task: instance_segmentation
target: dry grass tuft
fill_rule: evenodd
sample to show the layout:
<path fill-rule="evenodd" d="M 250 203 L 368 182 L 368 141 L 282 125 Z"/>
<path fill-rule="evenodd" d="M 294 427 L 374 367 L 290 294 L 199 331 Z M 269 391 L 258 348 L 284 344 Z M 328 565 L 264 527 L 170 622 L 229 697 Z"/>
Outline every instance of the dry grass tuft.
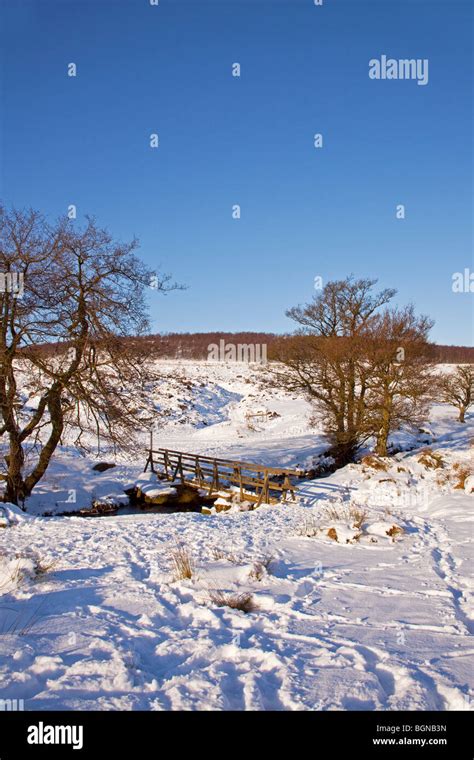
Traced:
<path fill-rule="evenodd" d="M 274 559 L 273 555 L 269 554 L 254 562 L 251 570 L 249 574 L 249 580 L 261 581 L 269 572 L 269 568 L 271 564 Z"/>
<path fill-rule="evenodd" d="M 41 579 L 53 569 L 58 564 L 58 560 L 46 560 L 35 555 L 34 553 L 22 555 L 17 553 L 13 558 L 14 565 L 9 567 L 8 571 L 4 575 L 0 583 L 0 592 L 8 588 L 9 591 L 21 587 L 24 583 Z M 24 559 L 27 561 L 25 565 Z"/>
<path fill-rule="evenodd" d="M 35 572 L 35 577 L 40 578 L 52 571 L 56 567 L 58 563 L 58 559 L 52 560 L 47 561 L 42 559 L 38 559 L 36 563 Z"/>
<path fill-rule="evenodd" d="M 331 520 L 350 523 L 354 528 L 360 528 L 367 517 L 368 512 L 354 506 L 343 509 L 339 509 L 335 507 L 325 507 L 325 515 Z"/>
<path fill-rule="evenodd" d="M 351 507 L 349 510 L 349 515 L 352 521 L 353 527 L 360 529 L 362 526 L 368 515 L 366 510 L 359 509 L 355 507 Z"/>
<path fill-rule="evenodd" d="M 249 613 L 255 611 L 257 608 L 251 592 L 243 592 L 239 593 L 233 592 L 227 592 L 220 590 L 210 590 L 208 592 L 210 601 L 217 606 L 222 607 L 230 607 L 228 608 L 239 610 L 245 613 Z"/>
<path fill-rule="evenodd" d="M 379 457 L 375 455 L 365 455 L 361 460 L 361 464 L 365 466 L 376 470 L 387 471 L 388 469 L 388 464 Z"/>
<path fill-rule="evenodd" d="M 217 547 L 211 547 L 210 553 L 213 560 L 217 561 L 222 560 L 227 558 L 227 554 L 221 549 Z"/>
<path fill-rule="evenodd" d="M 324 508 L 324 512 L 328 519 L 336 521 L 344 520 L 344 514 L 343 510 L 334 506 L 329 506 Z"/>
<path fill-rule="evenodd" d="M 445 463 L 440 453 L 436 452 L 429 448 L 425 448 L 422 452 L 420 456 L 417 461 L 421 464 L 427 469 L 439 469 L 443 468 Z"/>
<path fill-rule="evenodd" d="M 3 571 L 3 575 L 0 580 L 0 593 L 7 590 L 9 591 L 13 589 L 18 587 L 21 583 L 23 579 L 19 569 L 19 564 L 12 571 L 11 569 L 7 572 Z"/>
<path fill-rule="evenodd" d="M 241 561 L 234 553 L 227 551 L 215 546 L 210 548 L 210 552 L 212 559 L 215 561 L 225 560 L 233 564 L 237 564 Z"/>
<path fill-rule="evenodd" d="M 394 525 L 385 533 L 389 536 L 392 537 L 392 538 L 396 536 L 401 535 L 404 533 L 404 529 L 399 526 Z"/>
<path fill-rule="evenodd" d="M 195 570 L 193 557 L 189 550 L 184 546 L 178 546 L 170 552 L 174 571 L 174 580 L 192 579 Z"/>
<path fill-rule="evenodd" d="M 296 534 L 303 537 L 314 537 L 319 534 L 320 526 L 314 516 L 309 516 L 304 519 L 296 528 Z"/>
<path fill-rule="evenodd" d="M 452 468 L 456 479 L 456 482 L 454 486 L 454 489 L 464 490 L 465 486 L 465 482 L 468 477 L 473 474 L 472 469 L 460 463 L 455 463 Z"/>

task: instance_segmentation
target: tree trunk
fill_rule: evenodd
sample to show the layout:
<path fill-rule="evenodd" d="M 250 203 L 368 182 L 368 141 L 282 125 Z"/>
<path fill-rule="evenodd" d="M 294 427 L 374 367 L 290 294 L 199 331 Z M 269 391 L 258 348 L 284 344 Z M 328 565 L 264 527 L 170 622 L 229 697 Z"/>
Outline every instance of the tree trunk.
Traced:
<path fill-rule="evenodd" d="M 385 457 L 388 455 L 388 439 L 391 427 L 392 405 L 392 400 L 389 391 L 386 389 L 384 394 L 382 410 L 381 411 L 381 424 L 377 436 L 376 447 L 375 451 L 378 456 Z"/>
<path fill-rule="evenodd" d="M 8 466 L 5 495 L 5 500 L 23 508 L 24 499 L 26 498 L 25 484 L 23 477 L 24 453 L 22 446 L 18 439 L 18 435 L 10 434 L 10 440 L 9 453 L 5 458 Z"/>
<path fill-rule="evenodd" d="M 48 399 L 48 408 L 50 416 L 52 428 L 51 433 L 46 443 L 42 448 L 38 462 L 33 470 L 25 481 L 25 489 L 26 497 L 30 495 L 34 487 L 43 476 L 48 468 L 51 458 L 55 451 L 62 435 L 64 427 L 64 422 L 63 413 L 61 405 L 61 390 L 56 388 L 56 391 L 51 393 Z"/>
<path fill-rule="evenodd" d="M 354 461 L 358 446 L 358 441 L 357 437 L 346 432 L 342 433 L 339 432 L 332 436 L 333 444 L 327 453 L 333 457 L 337 468 L 342 467 Z"/>
<path fill-rule="evenodd" d="M 385 431 L 378 436 L 375 451 L 376 454 L 381 457 L 385 457 L 388 456 L 387 441 L 387 435 Z"/>
<path fill-rule="evenodd" d="M 388 439 L 390 431 L 390 418 L 386 411 L 383 414 L 382 425 L 377 435 L 377 438 L 375 451 L 378 456 L 384 457 L 388 456 Z"/>
<path fill-rule="evenodd" d="M 459 414 L 458 421 L 462 423 L 465 423 L 465 417 L 466 407 L 464 406 L 460 406 L 459 409 Z"/>

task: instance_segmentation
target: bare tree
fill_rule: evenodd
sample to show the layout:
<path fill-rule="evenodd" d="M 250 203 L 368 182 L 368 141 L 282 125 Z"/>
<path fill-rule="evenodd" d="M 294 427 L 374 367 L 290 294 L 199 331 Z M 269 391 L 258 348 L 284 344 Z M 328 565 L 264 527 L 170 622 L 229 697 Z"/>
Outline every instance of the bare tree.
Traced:
<path fill-rule="evenodd" d="M 467 410 L 474 404 L 474 365 L 469 365 L 458 365 L 453 373 L 448 374 L 442 378 L 442 398 L 446 403 L 450 403 L 458 409 L 459 414 L 458 418 L 459 422 L 464 423 Z"/>
<path fill-rule="evenodd" d="M 412 305 L 402 309 L 387 309 L 372 320 L 365 342 L 364 351 L 367 363 L 368 409 L 369 427 L 373 430 L 376 440 L 376 453 L 380 456 L 387 456 L 389 435 L 394 430 L 404 426 L 419 426 L 426 417 L 430 402 L 434 400 L 437 386 L 433 363 L 429 360 L 433 353 L 427 338 L 434 322 L 425 316 L 416 316 Z"/>
<path fill-rule="evenodd" d="M 148 376 L 144 356 L 138 354 L 135 346 L 122 340 L 125 336 L 143 333 L 148 325 L 144 300 L 145 287 L 150 283 L 151 274 L 134 254 L 138 241 L 124 244 L 116 242 L 90 218 L 82 230 L 66 219 L 51 225 L 36 211 L 10 211 L 0 208 L 0 271 L 23 276 L 24 292 L 22 297 L 4 288 L 0 295 L 1 326 L 0 331 L 0 389 L 1 435 L 8 440 L 5 499 L 21 505 L 45 473 L 67 425 L 74 425 L 79 431 L 95 429 L 117 444 L 123 443 L 135 428 L 138 417 L 144 413 L 144 405 L 136 405 L 136 397 Z M 27 447 L 33 447 L 38 453 L 27 473 L 25 456 Z M 169 278 L 163 277 L 153 283 L 160 292 L 170 289 Z M 136 390 L 135 399 L 124 389 L 132 387 Z"/>
<path fill-rule="evenodd" d="M 297 335 L 283 340 L 273 349 L 272 355 L 279 363 L 269 368 L 270 381 L 289 390 L 302 392 L 310 401 L 315 402 L 317 412 L 324 421 L 324 426 L 332 445 L 331 452 L 337 463 L 341 465 L 353 460 L 358 449 L 371 434 L 367 412 L 368 368 L 366 357 L 367 334 L 375 314 L 393 297 L 395 291 L 388 289 L 374 293 L 375 280 L 348 278 L 344 280 L 329 282 L 320 294 L 309 304 L 290 309 L 286 314 L 301 325 Z"/>
<path fill-rule="evenodd" d="M 291 309 L 286 313 L 301 326 L 297 334 L 283 339 L 272 348 L 271 356 L 277 363 L 268 367 L 269 382 L 292 392 L 302 392 L 313 404 L 331 444 L 330 452 L 340 466 L 352 461 L 360 447 L 374 436 L 378 454 L 386 455 L 389 434 L 403 424 L 412 425 L 421 422 L 432 396 L 433 374 L 427 337 L 433 323 L 426 317 L 416 317 L 412 306 L 402 310 L 383 308 L 395 293 L 394 289 L 374 292 L 375 280 L 355 280 L 351 277 L 328 284 L 312 303 Z"/>

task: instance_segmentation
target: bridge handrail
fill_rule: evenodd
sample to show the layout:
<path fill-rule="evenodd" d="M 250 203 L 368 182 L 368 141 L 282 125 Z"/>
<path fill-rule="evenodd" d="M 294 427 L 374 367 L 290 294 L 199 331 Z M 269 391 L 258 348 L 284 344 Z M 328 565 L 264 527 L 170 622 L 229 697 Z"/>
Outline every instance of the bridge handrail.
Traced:
<path fill-rule="evenodd" d="M 161 454 L 176 455 L 181 458 L 188 458 L 193 460 L 197 459 L 201 462 L 207 462 L 219 464 L 228 467 L 238 467 L 257 472 L 264 472 L 269 474 L 286 475 L 298 477 L 302 474 L 302 470 L 291 468 L 279 468 L 236 460 L 214 457 L 198 454 L 163 448 L 156 449 L 146 449 L 151 454 Z"/>

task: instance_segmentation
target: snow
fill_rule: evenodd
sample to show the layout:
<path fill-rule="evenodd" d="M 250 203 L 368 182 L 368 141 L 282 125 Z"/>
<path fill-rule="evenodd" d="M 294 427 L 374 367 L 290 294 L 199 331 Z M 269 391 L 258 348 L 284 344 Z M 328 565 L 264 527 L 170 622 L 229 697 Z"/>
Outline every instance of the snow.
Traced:
<path fill-rule="evenodd" d="M 473 466 L 474 415 L 463 425 L 457 422 L 455 409 L 436 405 L 430 414 L 431 450 L 442 457 L 442 467 L 433 470 L 418 461 L 426 445 L 405 430 L 397 435 L 397 446 L 413 447 L 385 460 L 384 471 L 361 464 L 350 465 L 323 479 L 299 482 L 298 502 L 203 513 L 132 513 L 92 518 L 54 515 L 89 506 L 95 500 L 124 500 L 124 490 L 137 483 L 150 496 L 174 487 L 143 471 L 145 452 L 114 458 L 115 468 L 99 473 L 92 470 L 95 460 L 81 455 L 66 441 L 24 512 L 13 505 L 0 505 L 0 572 L 1 698 L 25 699 L 25 709 L 98 710 L 445 710 L 472 709 L 474 691 L 472 638 L 474 613 L 472 568 L 474 505 L 472 490 Z M 178 369 L 189 376 L 190 389 L 178 399 L 190 412 L 177 408 L 155 433 L 155 445 L 276 465 L 308 467 L 325 448 L 323 435 L 309 426 L 310 409 L 302 399 L 264 392 L 252 367 L 181 362 Z M 176 579 L 172 557 L 178 546 L 190 555 L 192 578 Z M 281 415 L 246 428 L 245 413 L 264 408 Z M 251 612 L 220 605 L 218 599 L 236 600 L 251 597 Z M 174 363 L 165 364 L 171 375 Z"/>
<path fill-rule="evenodd" d="M 0 503 L 0 519 L 3 523 L 3 527 L 5 527 L 18 524 L 32 519 L 31 515 L 27 514 L 17 506 L 9 502 Z"/>

